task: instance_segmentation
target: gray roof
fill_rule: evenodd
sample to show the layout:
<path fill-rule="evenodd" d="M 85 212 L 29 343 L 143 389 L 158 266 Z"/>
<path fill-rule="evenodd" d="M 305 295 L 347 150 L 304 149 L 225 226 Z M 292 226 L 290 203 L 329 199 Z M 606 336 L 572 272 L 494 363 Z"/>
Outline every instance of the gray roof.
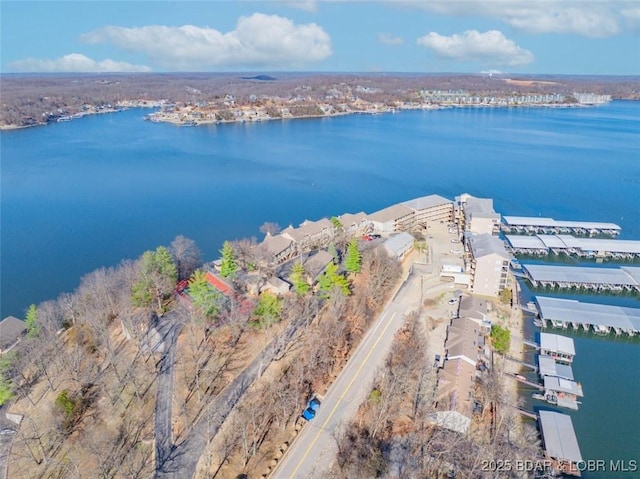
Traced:
<path fill-rule="evenodd" d="M 536 265 L 528 264 L 522 267 L 527 272 L 534 281 L 546 281 L 572 283 L 586 283 L 635 286 L 639 284 L 631 273 L 632 268 L 608 267 L 580 267 L 556 265 Z"/>
<path fill-rule="evenodd" d="M 568 337 L 549 333 L 540 333 L 540 343 L 541 349 L 566 354 L 575 355 L 575 349 L 573 339 Z"/>
<path fill-rule="evenodd" d="M 292 240 L 288 239 L 279 234 L 274 236 L 270 235 L 266 236 L 262 243 L 269 253 L 276 255 L 284 251 L 292 245 Z"/>
<path fill-rule="evenodd" d="M 464 209 L 466 217 L 472 217 L 500 218 L 500 214 L 496 213 L 493 207 L 493 199 L 487 198 L 482 198 L 470 197 L 466 200 Z"/>
<path fill-rule="evenodd" d="M 540 426 L 542 430 L 545 449 L 548 455 L 553 458 L 570 461 L 575 463 L 582 461 L 582 458 L 573 426 L 571 418 L 569 415 L 559 413 L 551 411 L 539 410 Z"/>
<path fill-rule="evenodd" d="M 487 300 L 479 297 L 473 296 L 464 296 L 461 301 L 459 311 L 460 316 L 465 317 L 483 320 L 488 312 L 488 304 Z"/>
<path fill-rule="evenodd" d="M 416 239 L 410 234 L 406 232 L 402 232 L 398 234 L 391 237 L 385 241 L 383 245 L 390 253 L 394 255 L 398 255 L 402 251 L 411 246 Z"/>
<path fill-rule="evenodd" d="M 12 316 L 9 316 L 0 321 L 0 350 L 3 350 L 9 347 L 17 340 L 18 340 L 27 329 L 25 323 L 21 320 Z"/>
<path fill-rule="evenodd" d="M 359 212 L 354 214 L 349 213 L 345 213 L 338 217 L 339 221 L 340 221 L 344 228 L 348 228 L 353 225 L 358 225 L 367 219 L 367 215 L 363 212 Z"/>
<path fill-rule="evenodd" d="M 591 238 L 579 238 L 569 235 L 538 235 L 534 236 L 518 235 L 506 235 L 506 239 L 512 247 L 524 249 L 565 249 L 574 248 L 579 249 L 585 252 L 603 252 L 640 254 L 640 241 L 634 240 L 601 239 Z"/>
<path fill-rule="evenodd" d="M 324 271 L 328 264 L 332 262 L 334 258 L 332 254 L 325 250 L 321 250 L 316 253 L 305 260 L 303 264 L 307 273 L 313 278 L 315 278 Z"/>
<path fill-rule="evenodd" d="M 444 205 L 451 205 L 454 203 L 448 199 L 438 195 L 428 195 L 403 202 L 402 204 L 411 208 L 415 210 L 421 210 Z"/>
<path fill-rule="evenodd" d="M 413 209 L 410 208 L 402 204 L 393 205 L 368 215 L 369 219 L 376 222 L 385 223 L 391 221 L 396 221 L 406 216 L 410 215 L 414 213 Z"/>
<path fill-rule="evenodd" d="M 562 228 L 602 229 L 613 230 L 620 230 L 621 228 L 616 224 L 610 223 L 592 222 L 570 221 L 557 221 L 551 218 L 531 217 L 509 216 L 504 216 L 503 219 L 504 223 L 513 226 L 520 226 L 524 227 L 528 226 L 537 227 Z"/>
<path fill-rule="evenodd" d="M 320 233 L 325 229 L 332 230 L 334 227 L 330 220 L 323 218 L 317 221 L 313 221 L 305 220 L 299 227 L 295 228 L 292 225 L 286 228 L 280 233 L 290 237 L 295 241 L 301 241 L 308 237 L 312 237 Z"/>
<path fill-rule="evenodd" d="M 553 376 L 544 376 L 544 388 L 547 390 L 562 392 L 573 394 L 577 396 L 582 397 L 583 393 L 581 385 L 575 381 L 557 377 Z"/>
<path fill-rule="evenodd" d="M 554 358 L 550 356 L 544 355 L 539 355 L 538 360 L 539 367 L 539 371 L 541 376 L 553 376 L 566 379 L 573 380 L 574 378 L 573 372 L 571 366 L 563 364 L 556 362 Z"/>
<path fill-rule="evenodd" d="M 547 297 L 543 297 L 537 296 L 536 301 L 539 306 L 540 314 L 543 319 L 571 323 L 589 324 L 640 332 L 640 308 L 634 308 L 582 302 L 576 300 Z"/>
<path fill-rule="evenodd" d="M 491 254 L 495 254 L 500 256 L 509 261 L 511 257 L 507 251 L 502 240 L 496 236 L 488 234 L 472 235 L 467 238 L 474 258 L 480 258 Z"/>

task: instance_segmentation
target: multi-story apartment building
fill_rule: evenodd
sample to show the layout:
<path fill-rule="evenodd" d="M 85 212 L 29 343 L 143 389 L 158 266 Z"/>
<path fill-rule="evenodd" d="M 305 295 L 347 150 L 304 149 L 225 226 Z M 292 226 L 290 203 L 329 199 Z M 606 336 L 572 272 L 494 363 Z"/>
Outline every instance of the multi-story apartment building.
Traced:
<path fill-rule="evenodd" d="M 467 265 L 467 270 L 471 275 L 472 279 L 471 286 L 471 291 L 476 294 L 497 297 L 501 291 L 505 288 L 509 269 L 509 264 L 511 257 L 501 239 L 490 234 L 480 234 L 467 236 L 465 245 L 466 253 L 465 257 Z"/>

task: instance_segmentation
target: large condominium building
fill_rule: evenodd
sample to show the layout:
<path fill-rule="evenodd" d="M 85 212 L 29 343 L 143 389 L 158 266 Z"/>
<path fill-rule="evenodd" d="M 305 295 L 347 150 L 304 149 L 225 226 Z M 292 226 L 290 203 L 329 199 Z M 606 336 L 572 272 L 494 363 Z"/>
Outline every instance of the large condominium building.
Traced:
<path fill-rule="evenodd" d="M 368 215 L 368 218 L 373 226 L 373 230 L 379 233 L 388 233 L 404 231 L 408 231 L 413 228 L 415 220 L 414 210 L 402 204 L 396 204 Z"/>
<path fill-rule="evenodd" d="M 416 227 L 426 228 L 429 223 L 450 222 L 453 220 L 454 209 L 452 201 L 438 195 L 428 195 L 404 202 L 402 204 L 414 210 L 414 223 Z"/>
<path fill-rule="evenodd" d="M 471 291 L 476 294 L 497 297 L 501 291 L 505 288 L 508 274 L 509 264 L 511 257 L 507 251 L 502 240 L 497 237 L 490 234 L 468 235 L 466 243 L 466 249 L 467 271 L 472 275 Z"/>
<path fill-rule="evenodd" d="M 493 208 L 493 200 L 489 198 L 477 198 L 467 194 L 464 194 L 457 198 L 460 205 L 461 211 L 460 219 L 464 225 L 464 230 L 478 235 L 483 234 L 493 235 L 499 233 L 501 216 L 495 212 Z"/>

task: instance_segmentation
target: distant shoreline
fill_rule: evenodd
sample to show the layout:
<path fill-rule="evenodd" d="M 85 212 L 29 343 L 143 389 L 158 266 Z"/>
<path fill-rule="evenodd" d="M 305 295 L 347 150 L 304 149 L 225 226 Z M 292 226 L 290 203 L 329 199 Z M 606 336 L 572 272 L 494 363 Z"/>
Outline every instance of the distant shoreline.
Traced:
<path fill-rule="evenodd" d="M 265 115 L 252 118 L 248 117 L 240 117 L 232 119 L 218 119 L 210 118 L 202 119 L 161 117 L 162 111 L 156 112 L 146 115 L 144 119 L 156 123 L 165 123 L 177 126 L 197 126 L 236 123 L 258 123 L 266 121 L 310 119 L 327 118 L 350 115 L 376 115 L 416 110 L 429 110 L 495 108 L 561 108 L 582 108 L 595 107 L 609 103 L 610 101 L 590 104 L 586 103 L 531 103 L 509 104 L 419 104 L 407 106 L 398 106 L 381 110 L 366 110 L 336 111 L 324 114 L 308 115 L 271 116 Z M 150 104 L 146 101 L 139 104 L 135 102 L 125 102 L 124 105 L 113 109 L 83 112 L 75 119 L 42 122 L 25 125 L 8 124 L 0 125 L 0 131 L 10 131 L 36 127 L 48 126 L 48 124 L 77 120 L 83 117 L 109 113 L 116 113 L 133 108 L 162 108 L 161 104 Z M 635 101 L 631 100 L 610 100 L 613 101 Z M 238 110 L 226 110 L 230 111 L 240 111 Z"/>

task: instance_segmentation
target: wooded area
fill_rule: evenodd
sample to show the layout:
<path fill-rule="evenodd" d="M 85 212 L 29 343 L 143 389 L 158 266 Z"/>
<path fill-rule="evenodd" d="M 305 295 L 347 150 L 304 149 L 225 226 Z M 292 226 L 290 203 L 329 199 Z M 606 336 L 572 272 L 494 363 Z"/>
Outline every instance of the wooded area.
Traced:
<path fill-rule="evenodd" d="M 500 76 L 457 74 L 442 75 L 434 74 L 329 74 L 279 73 L 271 77 L 253 77 L 248 75 L 213 73 L 177 73 L 173 74 L 59 74 L 37 75 L 3 74 L 1 80 L 0 125 L 26 126 L 45 123 L 50 115 L 82 113 L 84 106 L 100 107 L 113 106 L 122 101 L 140 101 L 194 104 L 210 103 L 223 107 L 231 101 L 236 105 L 268 105 L 268 99 L 276 97 L 287 99 L 298 97 L 314 101 L 322 100 L 337 105 L 347 96 L 357 96 L 368 101 L 392 104 L 396 101 L 413 101 L 420 90 L 467 91 L 473 95 L 517 93 L 571 93 L 575 91 L 610 95 L 615 99 L 640 99 L 639 78 L 630 77 L 558 76 L 517 76 L 521 83 L 509 82 Z M 320 113 L 315 105 L 296 105 L 299 115 L 311 115 Z M 232 116 L 224 117 L 226 110 L 221 110 L 221 119 L 230 120 Z"/>

